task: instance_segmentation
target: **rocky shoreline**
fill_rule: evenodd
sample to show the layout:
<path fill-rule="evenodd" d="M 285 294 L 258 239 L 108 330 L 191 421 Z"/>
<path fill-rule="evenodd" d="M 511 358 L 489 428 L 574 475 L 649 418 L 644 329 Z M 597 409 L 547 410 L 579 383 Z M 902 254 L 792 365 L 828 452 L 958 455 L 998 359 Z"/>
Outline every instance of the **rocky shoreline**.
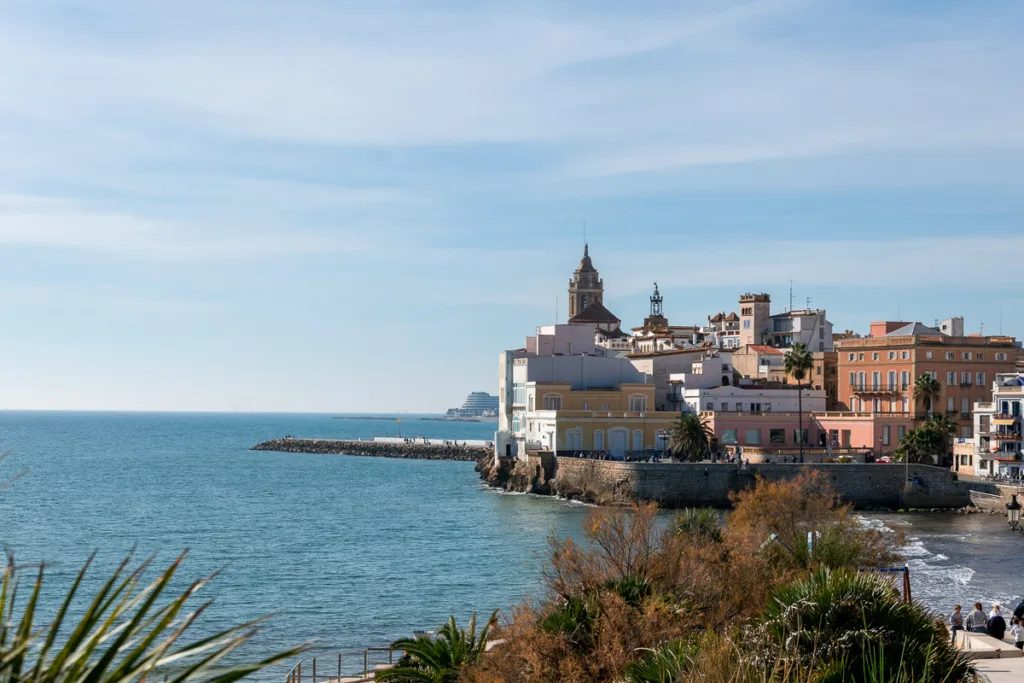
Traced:
<path fill-rule="evenodd" d="M 485 446 L 454 445 L 454 442 L 422 443 L 389 443 L 365 441 L 322 439 L 308 439 L 285 437 L 264 442 L 252 447 L 252 451 L 266 451 L 292 453 L 346 455 L 368 457 L 476 462 L 489 459 L 493 460 L 493 450 Z"/>

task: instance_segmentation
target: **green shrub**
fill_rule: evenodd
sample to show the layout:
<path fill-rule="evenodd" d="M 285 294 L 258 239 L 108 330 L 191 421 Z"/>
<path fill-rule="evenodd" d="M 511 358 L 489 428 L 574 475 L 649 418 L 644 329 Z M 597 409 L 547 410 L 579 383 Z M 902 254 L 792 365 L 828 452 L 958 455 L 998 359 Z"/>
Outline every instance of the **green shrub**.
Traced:
<path fill-rule="evenodd" d="M 717 510 L 710 508 L 685 508 L 676 514 L 674 520 L 674 526 L 676 534 L 689 540 L 696 545 L 703 545 L 709 543 L 719 543 L 722 539 L 719 514 Z"/>
<path fill-rule="evenodd" d="M 915 683 L 941 683 L 970 680 L 971 668 L 968 661 L 951 646 L 945 626 L 919 604 L 903 602 L 891 584 L 876 576 L 844 570 L 819 570 L 804 579 L 778 589 L 774 592 L 761 618 L 761 631 L 756 638 L 765 649 L 761 656 L 767 658 L 792 658 L 804 664 L 812 663 L 827 674 L 820 683 L 873 683 L 880 676 L 887 682 L 909 675 Z"/>

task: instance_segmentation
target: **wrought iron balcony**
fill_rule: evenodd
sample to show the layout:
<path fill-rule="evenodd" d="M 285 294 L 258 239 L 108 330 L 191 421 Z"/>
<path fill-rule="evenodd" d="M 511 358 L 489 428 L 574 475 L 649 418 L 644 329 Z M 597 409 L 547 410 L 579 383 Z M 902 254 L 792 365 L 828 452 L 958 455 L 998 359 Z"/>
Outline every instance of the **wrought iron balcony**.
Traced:
<path fill-rule="evenodd" d="M 890 384 L 880 382 L 878 383 L 870 382 L 872 383 L 855 383 L 851 384 L 851 388 L 854 393 L 891 393 L 899 391 L 898 384 L 894 383 Z"/>

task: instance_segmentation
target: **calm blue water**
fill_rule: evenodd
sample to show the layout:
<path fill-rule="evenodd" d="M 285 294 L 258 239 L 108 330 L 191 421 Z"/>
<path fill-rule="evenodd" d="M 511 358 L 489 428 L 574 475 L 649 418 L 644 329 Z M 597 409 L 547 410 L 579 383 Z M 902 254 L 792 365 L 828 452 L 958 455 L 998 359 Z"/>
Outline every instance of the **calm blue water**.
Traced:
<path fill-rule="evenodd" d="M 224 567 L 209 591 L 218 598 L 207 627 L 222 627 L 277 611 L 259 644 L 273 649 L 317 638 L 325 649 L 345 649 L 389 642 L 415 628 L 434 628 L 454 613 L 460 620 L 509 606 L 538 587 L 538 563 L 548 535 L 574 532 L 585 512 L 582 507 L 539 497 L 501 495 L 483 490 L 472 464 L 249 452 L 254 443 L 286 434 L 344 438 L 393 433 L 396 424 L 306 415 L 45 414 L 0 413 L 0 448 L 14 449 L 0 465 L 0 481 L 26 469 L 25 476 L 0 495 L 0 539 L 14 551 L 19 563 L 52 562 L 48 585 L 62 588 L 94 549 L 104 574 L 137 543 L 139 554 L 155 553 L 166 563 L 184 548 L 192 549 L 183 574 L 192 579 Z M 494 424 L 415 422 L 403 415 L 403 432 L 441 439 L 485 439 L 493 437 Z"/>
<path fill-rule="evenodd" d="M 498 494 L 482 488 L 472 464 L 250 452 L 251 445 L 279 436 L 354 438 L 396 434 L 397 423 L 372 420 L 335 420 L 327 415 L 246 415 L 0 413 L 0 449 L 13 449 L 0 464 L 0 482 L 24 470 L 25 476 L 0 495 L 0 540 L 15 552 L 19 563 L 49 562 L 50 608 L 92 550 L 99 551 L 96 576 L 106 574 L 133 546 L 165 563 L 186 547 L 192 550 L 181 576 L 190 580 L 224 568 L 208 592 L 218 599 L 203 628 L 221 628 L 269 613 L 277 613 L 258 642 L 260 650 L 281 648 L 314 639 L 327 651 L 387 643 L 416 629 L 433 629 L 453 613 L 461 622 L 473 613 L 508 607 L 539 588 L 538 569 L 549 534 L 576 535 L 586 508 L 547 498 Z M 1020 560 L 1024 539 L 1008 537 L 1004 520 L 995 517 L 942 515 L 896 516 L 873 516 L 872 523 L 906 530 L 916 596 L 940 611 L 953 602 L 1008 601 L 1024 591 Z M 403 415 L 403 434 L 440 439 L 490 439 L 494 424 L 420 422 Z M 262 677 L 281 680 L 281 667 Z"/>

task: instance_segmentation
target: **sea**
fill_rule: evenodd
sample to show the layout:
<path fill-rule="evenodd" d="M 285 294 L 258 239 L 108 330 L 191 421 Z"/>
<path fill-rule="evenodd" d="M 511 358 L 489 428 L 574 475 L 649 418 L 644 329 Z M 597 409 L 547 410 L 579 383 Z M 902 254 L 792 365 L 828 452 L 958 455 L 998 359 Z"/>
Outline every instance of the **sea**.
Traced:
<path fill-rule="evenodd" d="M 0 541 L 27 573 L 43 562 L 46 576 L 42 613 L 51 615 L 84 562 L 95 552 L 86 593 L 132 552 L 139 562 L 152 556 L 155 568 L 166 566 L 187 549 L 175 588 L 218 571 L 201 596 L 215 601 L 200 623 L 199 634 L 273 614 L 253 644 L 260 654 L 309 641 L 321 653 L 385 644 L 414 631 L 435 629 L 453 614 L 461 624 L 475 612 L 483 618 L 541 593 L 540 569 L 550 537 L 577 536 L 588 507 L 554 498 L 496 492 L 482 485 L 472 463 L 256 452 L 249 449 L 259 442 L 284 436 L 354 439 L 389 435 L 461 440 L 492 439 L 495 424 L 425 420 L 415 415 L 392 416 L 2 412 L 0 420 Z M 922 513 L 864 515 L 864 524 L 905 533 L 914 597 L 938 612 L 948 612 L 954 603 L 1015 604 L 1024 592 L 1024 536 L 1011 534 L 1000 516 Z M 283 681 L 291 662 L 265 671 L 261 680 Z"/>

